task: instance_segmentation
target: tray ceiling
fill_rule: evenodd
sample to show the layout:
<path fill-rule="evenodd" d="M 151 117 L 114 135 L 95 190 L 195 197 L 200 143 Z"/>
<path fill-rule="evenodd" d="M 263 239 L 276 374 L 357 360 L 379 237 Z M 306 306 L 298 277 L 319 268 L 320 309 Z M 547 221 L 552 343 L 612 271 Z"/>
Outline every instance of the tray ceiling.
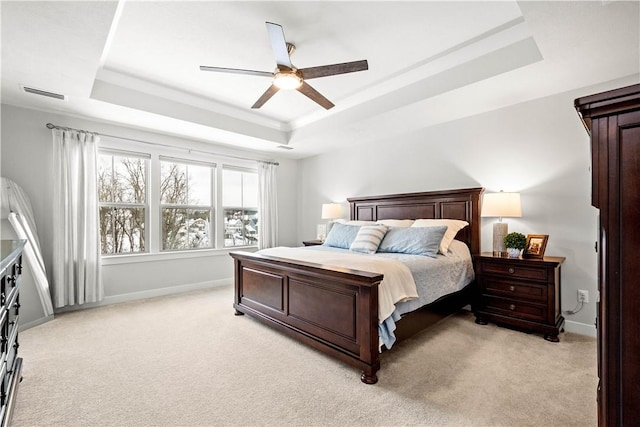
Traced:
<path fill-rule="evenodd" d="M 638 73 L 639 10 L 637 2 L 518 2 L 514 1 L 418 2 L 151 2 L 2 2 L 2 100 L 6 103 L 70 114 L 147 130 L 299 158 L 374 139 L 394 137 L 408 131 L 540 97 Z M 280 91 L 259 110 L 249 108 L 271 83 L 266 77 L 202 72 L 199 65 L 273 71 L 275 63 L 264 21 L 282 24 L 287 40 L 297 45 L 291 61 L 299 68 L 368 59 L 369 71 L 314 79 L 309 83 L 337 106 L 327 111 L 295 91 Z M 22 92 L 21 85 L 66 95 L 64 102 Z M 594 64 L 591 53 L 598 49 L 601 60 Z M 294 150 L 282 151 L 277 146 L 286 146 Z M 596 27 L 607 28 L 606 32 L 592 30 Z"/>

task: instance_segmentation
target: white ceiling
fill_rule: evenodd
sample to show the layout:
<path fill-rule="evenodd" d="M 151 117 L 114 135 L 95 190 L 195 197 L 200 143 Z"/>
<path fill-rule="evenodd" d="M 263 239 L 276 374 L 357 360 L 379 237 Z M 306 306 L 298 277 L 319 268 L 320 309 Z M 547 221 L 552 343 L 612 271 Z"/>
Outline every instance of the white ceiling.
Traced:
<path fill-rule="evenodd" d="M 639 73 L 640 10 L 638 1 L 515 2 L 509 1 L 320 2 L 271 2 L 92 1 L 1 2 L 2 36 L 2 102 L 211 142 L 299 158 L 345 146 L 394 136 L 412 130 L 553 94 Z M 370 70 L 316 79 L 308 82 L 337 106 L 327 111 L 296 91 L 280 91 L 259 110 L 249 108 L 271 83 L 267 77 L 200 72 L 200 65 L 271 71 L 276 67 L 264 21 L 282 24 L 287 40 L 297 45 L 291 61 L 299 68 L 367 59 Z M 67 95 L 67 100 L 61 101 L 22 92 L 21 85 Z"/>

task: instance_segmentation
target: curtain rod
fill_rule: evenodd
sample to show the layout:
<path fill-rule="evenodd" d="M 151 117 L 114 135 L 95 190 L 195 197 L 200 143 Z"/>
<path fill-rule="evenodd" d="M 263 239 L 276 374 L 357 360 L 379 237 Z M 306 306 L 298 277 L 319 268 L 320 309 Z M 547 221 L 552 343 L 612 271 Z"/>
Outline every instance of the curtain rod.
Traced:
<path fill-rule="evenodd" d="M 45 126 L 50 129 L 70 130 L 80 132 L 91 133 L 97 135 L 118 139 L 131 141 L 140 143 L 177 149 L 182 149 L 191 152 L 195 152 L 204 154 L 238 159 L 243 160 L 259 161 L 277 166 L 279 166 L 279 163 L 275 161 L 270 161 L 244 157 L 225 154 L 220 154 L 196 149 L 192 149 L 181 147 L 177 147 L 167 144 L 152 142 L 136 139 L 101 133 L 66 127 L 58 126 L 48 122 Z"/>

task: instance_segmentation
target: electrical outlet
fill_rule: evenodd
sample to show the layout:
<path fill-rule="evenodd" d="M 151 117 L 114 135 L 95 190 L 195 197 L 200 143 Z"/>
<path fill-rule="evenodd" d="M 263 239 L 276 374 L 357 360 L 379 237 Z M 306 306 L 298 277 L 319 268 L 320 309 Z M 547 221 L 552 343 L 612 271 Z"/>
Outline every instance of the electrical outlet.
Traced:
<path fill-rule="evenodd" d="M 578 290 L 578 302 L 588 303 L 589 301 L 589 295 L 588 291 L 584 290 Z"/>

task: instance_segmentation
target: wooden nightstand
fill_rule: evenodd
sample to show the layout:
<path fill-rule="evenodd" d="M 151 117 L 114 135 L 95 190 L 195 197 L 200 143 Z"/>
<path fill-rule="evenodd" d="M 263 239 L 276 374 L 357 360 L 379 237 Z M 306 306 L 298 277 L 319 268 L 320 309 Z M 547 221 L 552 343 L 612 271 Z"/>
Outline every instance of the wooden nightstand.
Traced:
<path fill-rule="evenodd" d="M 322 245 L 323 243 L 323 241 L 316 239 L 315 240 L 311 240 L 303 241 L 304 246 L 309 246 Z"/>
<path fill-rule="evenodd" d="M 566 258 L 560 257 L 546 257 L 539 259 L 506 258 L 494 256 L 490 253 L 474 255 L 475 272 L 479 294 L 474 312 L 477 324 L 486 324 L 490 321 L 501 324 L 543 333 L 546 340 L 553 342 L 559 342 L 558 335 L 564 325 L 565 320 L 561 314 L 561 265 Z"/>

